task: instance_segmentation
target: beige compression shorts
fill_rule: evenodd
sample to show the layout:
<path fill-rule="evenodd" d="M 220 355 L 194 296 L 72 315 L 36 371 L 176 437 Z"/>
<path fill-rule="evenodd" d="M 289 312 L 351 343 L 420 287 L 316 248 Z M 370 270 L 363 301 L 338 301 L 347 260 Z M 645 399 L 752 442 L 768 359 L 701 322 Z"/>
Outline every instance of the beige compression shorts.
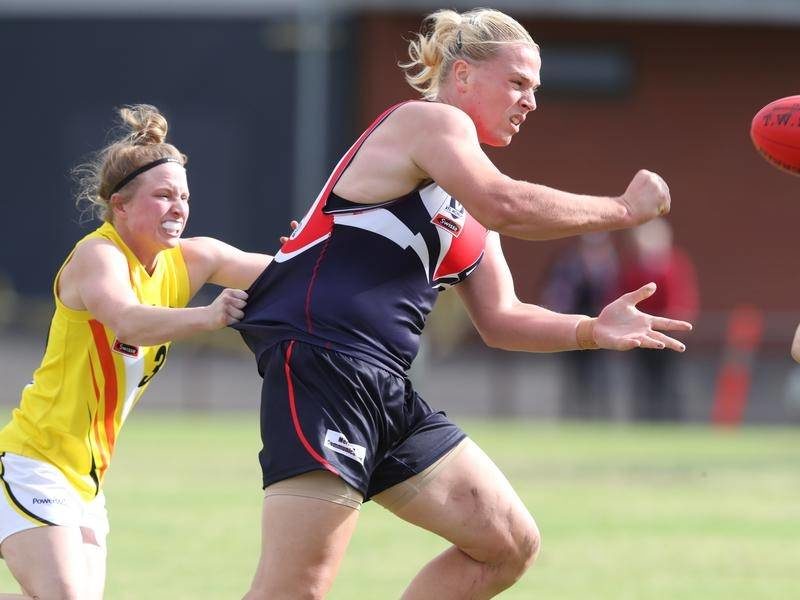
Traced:
<path fill-rule="evenodd" d="M 292 496 L 313 498 L 346 506 L 359 511 L 363 500 L 363 495 L 339 477 L 327 471 L 318 470 L 309 472 L 274 483 L 265 488 L 265 497 L 276 496 Z M 459 454 L 469 441 L 467 437 L 445 455 L 419 473 L 400 483 L 374 496 L 373 500 L 391 511 L 399 510 L 416 496 L 441 473 L 443 467 Z"/>

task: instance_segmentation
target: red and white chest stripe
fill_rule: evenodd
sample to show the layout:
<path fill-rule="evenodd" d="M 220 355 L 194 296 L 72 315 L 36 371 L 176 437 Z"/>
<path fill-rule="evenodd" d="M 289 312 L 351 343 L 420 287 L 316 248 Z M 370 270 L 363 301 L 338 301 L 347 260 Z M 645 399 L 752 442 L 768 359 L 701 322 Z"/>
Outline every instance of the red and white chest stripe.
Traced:
<path fill-rule="evenodd" d="M 462 206 L 437 185 L 433 183 L 419 191 L 419 196 L 430 218 L 427 228 L 432 226 L 439 238 L 439 251 L 433 266 L 434 272 L 430 273 L 430 250 L 421 232 L 415 232 L 406 224 L 388 209 L 377 208 L 355 213 L 334 214 L 334 223 L 362 229 L 389 239 L 403 249 L 412 249 L 418 257 L 428 280 L 433 283 L 443 278 L 455 277 L 476 263 L 481 257 L 484 247 L 486 230 L 465 211 Z"/>
<path fill-rule="evenodd" d="M 320 243 L 330 237 L 333 224 L 333 216 L 323 213 L 323 209 L 332 190 L 366 139 L 401 103 L 387 109 L 366 129 L 337 164 L 317 198 L 300 223 L 297 229 L 293 231 L 288 240 L 275 255 L 274 260 L 278 262 L 283 262 Z"/>

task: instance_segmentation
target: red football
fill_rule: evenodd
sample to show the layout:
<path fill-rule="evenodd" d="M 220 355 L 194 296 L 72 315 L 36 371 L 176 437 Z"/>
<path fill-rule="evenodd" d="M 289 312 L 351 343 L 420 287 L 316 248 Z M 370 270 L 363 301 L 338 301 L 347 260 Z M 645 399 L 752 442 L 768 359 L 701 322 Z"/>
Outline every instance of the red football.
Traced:
<path fill-rule="evenodd" d="M 759 110 L 752 121 L 750 132 L 751 138 L 756 148 L 767 160 L 780 168 L 796 175 L 800 175 L 800 94 L 775 100 Z"/>

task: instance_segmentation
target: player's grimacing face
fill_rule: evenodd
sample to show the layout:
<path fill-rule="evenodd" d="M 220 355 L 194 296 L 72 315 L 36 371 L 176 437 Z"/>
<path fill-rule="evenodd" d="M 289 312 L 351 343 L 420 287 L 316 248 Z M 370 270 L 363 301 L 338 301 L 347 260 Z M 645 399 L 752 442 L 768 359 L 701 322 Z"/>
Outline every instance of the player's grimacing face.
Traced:
<path fill-rule="evenodd" d="M 153 168 L 140 175 L 137 187 L 126 204 L 126 229 L 146 244 L 164 248 L 176 246 L 189 218 L 189 193 L 185 168 L 176 163 L 168 162 Z"/>
<path fill-rule="evenodd" d="M 536 109 L 535 93 L 540 85 L 541 59 L 537 48 L 525 43 L 502 46 L 493 57 L 488 60 L 471 64 L 469 75 L 469 92 L 464 109 L 472 118 L 476 126 L 480 142 L 493 146 L 505 146 L 509 144 L 514 134 L 518 133 L 529 112 Z"/>

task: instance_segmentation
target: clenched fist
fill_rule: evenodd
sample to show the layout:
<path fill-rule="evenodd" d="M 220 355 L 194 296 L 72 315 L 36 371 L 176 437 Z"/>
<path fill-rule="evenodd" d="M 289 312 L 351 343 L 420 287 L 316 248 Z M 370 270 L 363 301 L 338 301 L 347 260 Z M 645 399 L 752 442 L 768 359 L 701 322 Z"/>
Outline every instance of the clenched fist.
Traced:
<path fill-rule="evenodd" d="M 209 312 L 209 323 L 210 329 L 218 329 L 240 321 L 244 316 L 243 310 L 245 307 L 248 296 L 245 291 L 239 289 L 225 288 L 217 297 L 213 302 L 206 307 Z"/>
<path fill-rule="evenodd" d="M 669 213 L 671 202 L 669 189 L 665 181 L 658 174 L 645 170 L 640 170 L 636 174 L 619 200 L 626 207 L 631 222 L 631 226 L 635 226 L 655 218 Z"/>

